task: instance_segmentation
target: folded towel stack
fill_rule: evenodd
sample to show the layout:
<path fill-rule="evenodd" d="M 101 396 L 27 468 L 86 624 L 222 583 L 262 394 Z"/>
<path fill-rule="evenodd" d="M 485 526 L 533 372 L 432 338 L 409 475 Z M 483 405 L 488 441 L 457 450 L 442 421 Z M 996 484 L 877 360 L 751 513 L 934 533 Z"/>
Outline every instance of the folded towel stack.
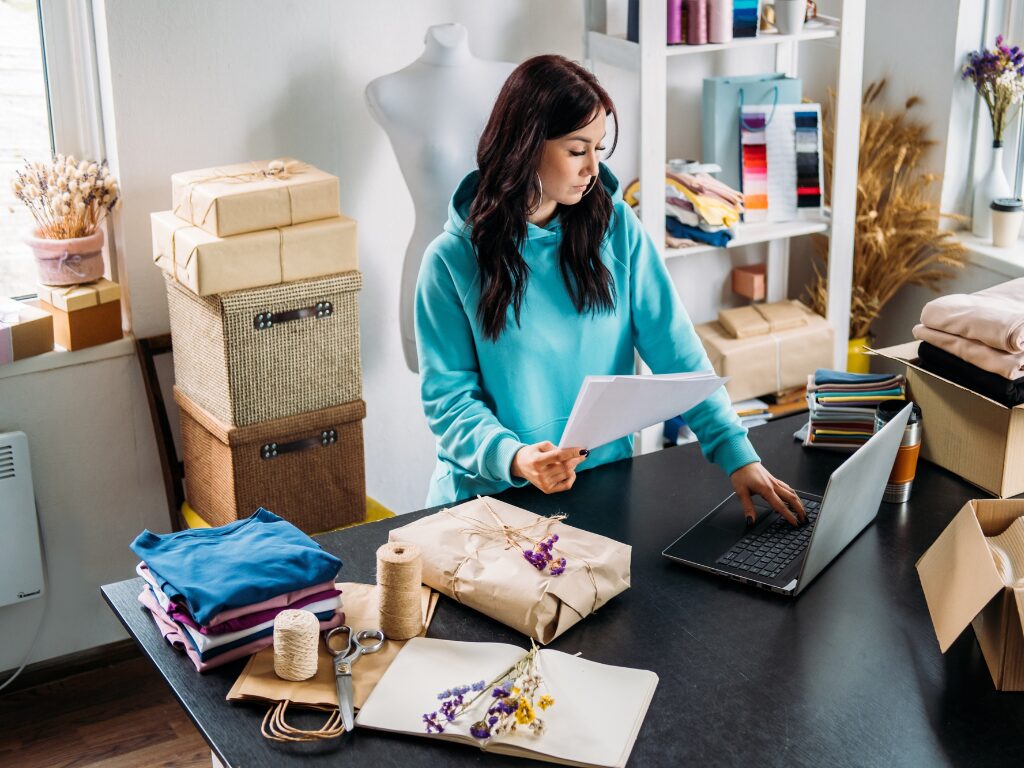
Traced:
<path fill-rule="evenodd" d="M 274 618 L 284 609 L 303 609 L 316 614 L 322 630 L 342 624 L 341 593 L 335 586 L 335 578 L 342 563 L 297 528 L 269 511 L 260 509 L 251 517 L 216 528 L 187 530 L 165 535 L 143 531 L 130 547 L 142 560 L 136 571 L 147 582 L 139 597 L 166 641 L 185 652 L 200 673 L 256 652 L 272 644 Z"/>
<path fill-rule="evenodd" d="M 921 323 L 913 328 L 913 336 L 921 341 L 918 354 L 921 366 L 931 372 L 1009 407 L 1024 404 L 1024 277 L 971 294 L 954 294 L 938 298 L 926 304 L 921 313 Z"/>
<path fill-rule="evenodd" d="M 874 432 L 874 415 L 878 404 L 885 401 L 905 399 L 905 377 L 901 375 L 877 374 L 860 374 L 821 369 L 808 378 L 808 404 L 810 411 L 809 422 L 804 445 L 811 447 L 828 447 L 854 451 L 868 440 Z"/>

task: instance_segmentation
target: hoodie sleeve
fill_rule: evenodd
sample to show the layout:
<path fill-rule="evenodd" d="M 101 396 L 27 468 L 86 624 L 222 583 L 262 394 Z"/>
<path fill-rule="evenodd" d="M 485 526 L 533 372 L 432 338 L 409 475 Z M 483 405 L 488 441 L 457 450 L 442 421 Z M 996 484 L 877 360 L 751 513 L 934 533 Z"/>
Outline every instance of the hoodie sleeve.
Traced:
<path fill-rule="evenodd" d="M 630 289 L 634 343 L 642 358 L 655 374 L 705 370 L 710 372 L 713 368 L 684 308 L 662 258 L 631 208 L 621 203 L 615 213 L 626 217 L 625 227 L 630 250 Z M 761 461 L 747 437 L 747 431 L 734 412 L 725 389 L 721 389 L 684 414 L 684 418 L 699 440 L 703 454 L 729 474 L 743 466 Z"/>
<path fill-rule="evenodd" d="M 519 486 L 527 484 L 527 480 L 511 477 L 511 463 L 518 450 L 524 446 L 515 433 L 505 427 L 498 421 L 483 391 L 472 328 L 464 306 L 448 267 L 431 246 L 424 257 L 417 282 L 415 310 L 415 325 L 423 407 L 431 430 L 437 438 L 439 455 L 457 464 L 469 473 L 490 481 Z"/>

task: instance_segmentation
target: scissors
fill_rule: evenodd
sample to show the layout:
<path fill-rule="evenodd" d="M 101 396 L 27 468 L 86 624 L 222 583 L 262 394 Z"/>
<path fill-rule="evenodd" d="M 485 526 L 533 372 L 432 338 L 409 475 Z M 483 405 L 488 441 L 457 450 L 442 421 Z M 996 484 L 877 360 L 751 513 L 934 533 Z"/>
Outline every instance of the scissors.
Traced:
<path fill-rule="evenodd" d="M 379 651 L 384 643 L 385 637 L 382 631 L 365 629 L 355 633 L 345 624 L 330 630 L 325 636 L 325 642 L 333 657 L 333 662 L 339 707 L 343 720 L 345 731 L 351 731 L 354 727 L 354 699 L 352 675 L 352 666 L 361 655 Z M 341 650 L 335 650 L 331 644 L 331 640 L 335 635 L 344 638 L 344 645 Z"/>

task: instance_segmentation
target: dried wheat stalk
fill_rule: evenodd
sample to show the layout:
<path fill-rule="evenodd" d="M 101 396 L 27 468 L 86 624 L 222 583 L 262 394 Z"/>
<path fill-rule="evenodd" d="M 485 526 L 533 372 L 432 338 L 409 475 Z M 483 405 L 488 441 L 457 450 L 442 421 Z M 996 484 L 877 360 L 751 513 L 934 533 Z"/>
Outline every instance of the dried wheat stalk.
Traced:
<path fill-rule="evenodd" d="M 901 111 L 891 114 L 871 107 L 885 88 L 885 79 L 868 85 L 862 101 L 850 324 L 850 338 L 868 336 L 871 324 L 886 305 L 904 285 L 921 285 L 938 292 L 941 282 L 953 276 L 951 270 L 964 267 L 966 251 L 951 232 L 938 228 L 943 215 L 929 198 L 929 188 L 939 177 L 934 174 L 918 172 L 916 167 L 923 154 L 935 143 L 927 137 L 927 126 L 911 118 L 910 112 L 919 101 L 917 97 L 909 98 Z M 823 265 L 814 264 L 815 277 L 806 288 L 810 307 L 824 315 L 827 308 L 827 279 L 828 239 L 817 236 L 814 245 Z M 831 91 L 823 116 L 824 169 L 826 197 L 831 189 L 834 130 L 835 94 Z"/>

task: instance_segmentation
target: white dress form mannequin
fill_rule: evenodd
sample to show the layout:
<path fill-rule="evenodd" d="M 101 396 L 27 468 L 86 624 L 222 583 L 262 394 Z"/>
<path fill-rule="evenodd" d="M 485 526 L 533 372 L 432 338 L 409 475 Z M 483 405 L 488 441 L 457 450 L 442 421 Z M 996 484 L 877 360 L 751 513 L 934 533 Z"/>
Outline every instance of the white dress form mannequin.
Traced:
<path fill-rule="evenodd" d="M 501 87 L 516 65 L 511 63 L 476 59 L 469 50 L 466 28 L 459 24 L 442 24 L 427 28 L 424 53 L 408 67 L 369 82 L 365 94 L 371 113 L 388 135 L 415 206 L 415 227 L 404 258 L 400 289 L 400 327 L 403 350 L 408 367 L 417 373 L 413 307 L 418 270 L 425 248 L 441 232 L 446 220 L 449 200 L 462 178 L 476 167 L 477 144 Z"/>

